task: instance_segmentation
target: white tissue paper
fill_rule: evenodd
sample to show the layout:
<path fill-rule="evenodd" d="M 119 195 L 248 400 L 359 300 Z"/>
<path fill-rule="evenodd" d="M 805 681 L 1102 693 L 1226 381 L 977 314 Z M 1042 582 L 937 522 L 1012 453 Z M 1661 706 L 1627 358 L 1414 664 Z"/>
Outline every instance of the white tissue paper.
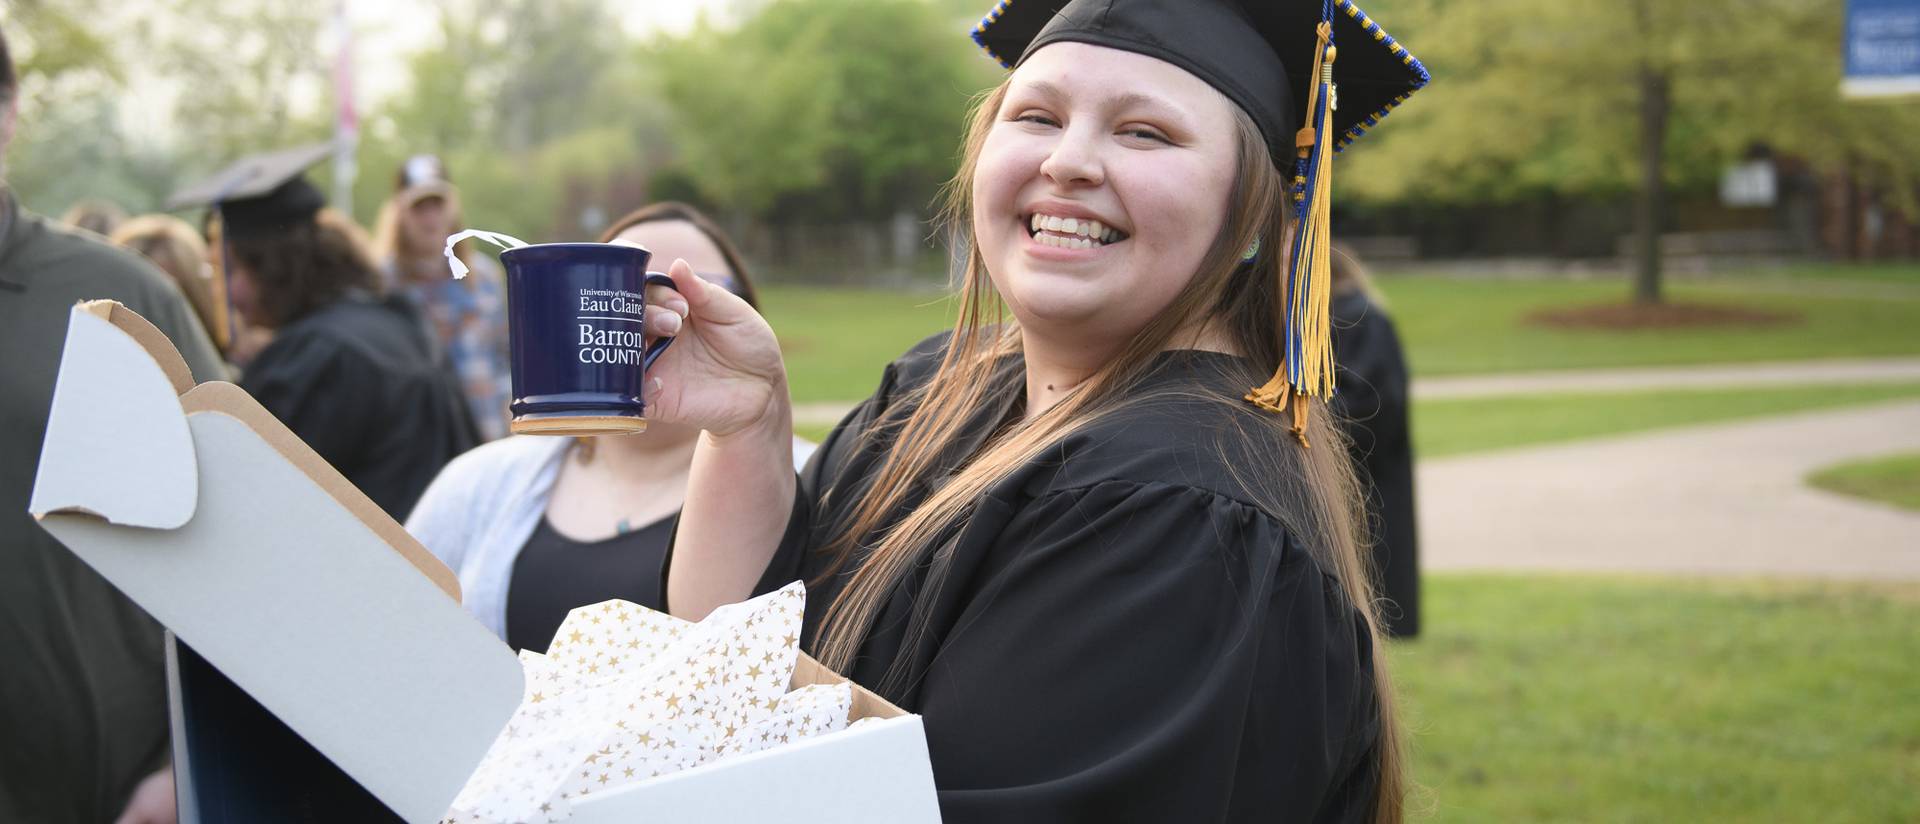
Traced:
<path fill-rule="evenodd" d="M 526 688 L 521 705 L 455 801 L 446 821 L 457 824 L 564 821 L 574 801 L 667 773 L 845 728 L 853 699 L 849 684 L 815 685 L 788 692 L 797 657 L 805 590 L 799 581 L 768 595 L 718 609 L 696 625 L 618 599 L 575 609 L 562 624 L 547 654 L 521 652 Z"/>

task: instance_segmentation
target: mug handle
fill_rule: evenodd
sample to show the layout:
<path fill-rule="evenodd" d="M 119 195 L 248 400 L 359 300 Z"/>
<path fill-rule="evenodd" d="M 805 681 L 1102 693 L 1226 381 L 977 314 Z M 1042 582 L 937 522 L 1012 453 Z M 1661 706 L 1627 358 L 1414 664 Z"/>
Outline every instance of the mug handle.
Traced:
<path fill-rule="evenodd" d="M 642 366 L 643 370 L 650 369 L 654 362 L 674 340 L 674 336 L 665 336 L 657 339 L 647 347 L 644 353 Z M 649 286 L 657 285 L 678 291 L 673 281 L 668 275 L 658 272 L 646 272 L 644 283 Z"/>

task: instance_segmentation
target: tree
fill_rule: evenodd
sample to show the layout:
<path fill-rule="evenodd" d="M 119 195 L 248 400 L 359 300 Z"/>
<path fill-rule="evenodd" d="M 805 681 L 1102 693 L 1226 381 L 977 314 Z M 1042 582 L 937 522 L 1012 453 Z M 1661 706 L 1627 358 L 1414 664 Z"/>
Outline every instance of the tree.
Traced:
<path fill-rule="evenodd" d="M 679 157 L 688 176 L 710 199 L 747 214 L 770 215 L 784 204 L 786 213 L 871 218 L 887 217 L 900 208 L 925 204 L 939 182 L 952 172 L 967 98 L 983 84 L 968 60 L 990 65 L 955 34 L 945 12 L 916 0 L 783 0 L 771 3 L 732 31 L 720 31 L 704 24 L 685 37 L 657 42 L 646 54 L 675 118 Z"/>
<path fill-rule="evenodd" d="M 608 115 L 618 111 L 596 95 L 603 90 L 602 83 L 622 57 L 619 25 L 601 0 L 517 0 L 493 12 L 512 24 L 511 42 L 495 50 L 501 71 L 494 79 L 496 131 L 501 147 L 513 151 L 524 150 L 589 127 L 605 125 Z"/>
<path fill-rule="evenodd" d="M 1837 5 L 1819 0 L 1631 0 L 1614 3 L 1543 3 L 1523 0 L 1402 0 L 1376 10 L 1432 71 L 1434 83 L 1391 117 L 1384 128 L 1357 147 L 1340 178 L 1342 190 L 1363 199 L 1392 200 L 1411 198 L 1458 202 L 1511 200 L 1546 193 L 1634 192 L 1637 271 L 1633 296 L 1641 303 L 1660 300 L 1659 236 L 1669 187 L 1699 189 L 1712 185 L 1725 165 L 1758 141 L 1830 165 L 1849 155 L 1870 157 L 1910 193 L 1920 152 L 1920 117 L 1912 108 L 1853 104 L 1839 99 L 1841 21 Z"/>
<path fill-rule="evenodd" d="M 124 82 L 123 68 L 112 48 L 112 38 L 97 31 L 98 22 L 103 18 L 104 4 L 99 0 L 64 0 L 56 5 L 42 0 L 14 0 L 0 9 L 0 24 L 4 24 L 18 75 L 29 98 L 64 79 L 87 77 L 106 86 L 117 86 Z"/>
<path fill-rule="evenodd" d="M 408 56 L 409 84 L 395 98 L 369 113 L 358 156 L 360 167 L 373 172 L 374 185 L 360 187 L 356 200 L 362 214 L 373 216 L 390 192 L 385 176 L 409 155 L 425 152 L 441 154 L 462 191 L 469 224 L 530 239 L 572 239 L 597 234 L 601 227 L 582 225 L 582 213 L 618 211 L 637 205 L 624 186 L 633 177 L 642 176 L 668 142 L 662 104 L 649 96 L 636 53 L 620 38 L 619 27 L 603 0 L 490 4 L 469 0 L 442 0 L 439 9 L 440 38 Z"/>
<path fill-rule="evenodd" d="M 330 6 L 322 3 L 287 3 L 276 0 L 170 0 L 163 6 L 169 26 L 153 31 L 153 48 L 158 71 L 182 80 L 185 87 L 174 107 L 174 124 L 182 149 L 190 158 L 210 166 L 266 149 L 327 139 L 331 131 L 325 111 L 295 109 L 298 88 L 326 89 L 328 62 L 321 52 L 321 35 Z"/>

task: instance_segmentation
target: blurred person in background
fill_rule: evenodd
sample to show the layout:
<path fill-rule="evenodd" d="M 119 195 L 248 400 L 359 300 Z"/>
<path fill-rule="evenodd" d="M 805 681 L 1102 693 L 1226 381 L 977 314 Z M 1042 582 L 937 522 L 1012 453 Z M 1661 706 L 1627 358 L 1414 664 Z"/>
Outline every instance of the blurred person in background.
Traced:
<path fill-rule="evenodd" d="M 297 151 L 243 160 L 193 190 L 221 192 L 217 206 L 225 252 L 226 278 L 234 311 L 251 326 L 272 330 L 273 338 L 245 368 L 239 385 L 395 519 L 404 519 L 440 467 L 478 442 L 465 401 L 437 358 L 435 344 L 406 306 L 385 298 L 362 231 L 344 216 L 323 208 L 324 196 L 302 175 L 305 167 L 325 156 L 324 146 L 318 153 Z M 197 198 L 176 196 L 175 203 Z"/>
<path fill-rule="evenodd" d="M 689 467 L 699 429 L 653 422 L 644 433 L 590 438 L 515 436 L 483 446 L 452 462 L 433 483 L 406 525 L 411 533 L 459 574 L 466 607 L 514 648 L 544 652 L 569 609 L 617 597 L 660 610 L 660 562 L 684 497 Z M 735 247 L 709 218 L 688 205 L 658 202 L 616 220 L 600 241 L 638 243 L 653 252 L 655 261 L 685 258 L 709 281 L 758 306 L 751 279 Z M 795 439 L 795 466 L 803 465 L 813 445 Z"/>
<path fill-rule="evenodd" d="M 80 300 L 115 299 L 148 320 L 171 340 L 198 381 L 226 379 L 225 369 L 186 299 L 167 277 L 138 257 L 91 234 L 56 224 L 23 208 L 10 190 L 0 185 L 0 401 L 0 662 L 0 821 L 45 824 L 170 824 L 175 818 L 161 630 L 151 618 L 37 525 L 27 512 L 72 306 Z M 0 155 L 16 131 L 18 84 L 4 36 L 0 32 Z"/>
<path fill-rule="evenodd" d="M 251 324 L 242 316 L 233 310 L 228 286 L 227 269 L 224 262 L 225 246 L 218 209 L 209 210 L 202 223 L 204 243 L 218 307 L 225 320 L 226 331 L 221 348 L 228 362 L 241 372 L 273 339 L 273 330 Z"/>
<path fill-rule="evenodd" d="M 61 222 L 73 227 L 86 230 L 102 236 L 111 236 L 115 231 L 127 218 L 126 211 L 113 202 L 96 198 L 88 198 L 76 202 L 62 215 Z"/>
<path fill-rule="evenodd" d="M 390 292 L 411 302 L 425 319 L 458 379 L 483 440 L 491 440 L 506 436 L 511 391 L 504 286 L 501 268 L 491 256 L 473 253 L 473 241 L 462 242 L 455 251 L 471 273 L 457 281 L 443 252 L 447 237 L 464 229 L 459 198 L 439 158 L 420 154 L 408 160 L 397 172 L 395 193 L 383 206 L 374 233 L 374 258 Z"/>
<path fill-rule="evenodd" d="M 220 349 L 225 350 L 228 344 L 224 290 L 217 287 L 207 253 L 207 245 L 191 225 L 171 215 L 149 214 L 130 219 L 113 231 L 110 238 L 115 244 L 140 254 L 169 276 L 191 302 L 204 330 Z"/>
<path fill-rule="evenodd" d="M 1331 333 L 1338 374 L 1338 388 L 1331 405 L 1342 426 L 1359 479 L 1366 488 L 1368 530 L 1373 544 L 1371 572 L 1376 594 L 1390 602 L 1381 609 L 1383 630 L 1392 637 L 1411 638 L 1420 632 L 1419 577 L 1408 373 L 1397 332 L 1363 265 L 1350 249 L 1336 242 L 1331 251 Z"/>

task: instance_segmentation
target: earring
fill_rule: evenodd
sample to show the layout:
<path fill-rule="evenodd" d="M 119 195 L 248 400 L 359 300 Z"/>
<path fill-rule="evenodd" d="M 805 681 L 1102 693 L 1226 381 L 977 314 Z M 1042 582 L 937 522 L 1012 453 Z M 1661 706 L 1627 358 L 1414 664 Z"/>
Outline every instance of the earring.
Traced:
<path fill-rule="evenodd" d="M 1260 238 L 1256 237 L 1243 253 L 1241 260 L 1243 263 L 1253 261 L 1259 253 L 1261 246 L 1261 242 Z"/>

